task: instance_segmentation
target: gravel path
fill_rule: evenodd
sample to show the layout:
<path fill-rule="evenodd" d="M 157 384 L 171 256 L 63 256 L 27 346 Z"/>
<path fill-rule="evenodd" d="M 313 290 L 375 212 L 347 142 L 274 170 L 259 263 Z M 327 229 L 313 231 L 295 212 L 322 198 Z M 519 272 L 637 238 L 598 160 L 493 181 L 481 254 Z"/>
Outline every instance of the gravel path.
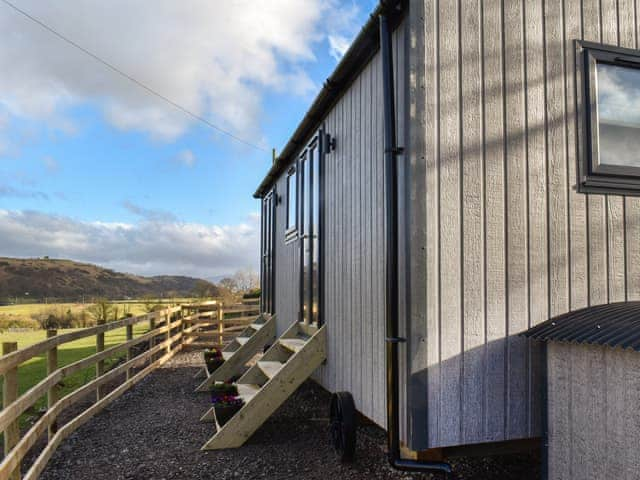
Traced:
<path fill-rule="evenodd" d="M 200 447 L 212 434 L 212 425 L 198 422 L 208 405 L 207 396 L 192 392 L 198 382 L 193 377 L 199 357 L 198 353 L 184 353 L 178 355 L 163 368 L 151 374 L 137 386 L 83 426 L 61 445 L 40 478 L 44 480 L 71 480 L 254 479 L 425 479 L 433 477 L 405 474 L 394 471 L 387 466 L 385 456 L 385 433 L 376 426 L 362 426 L 358 433 L 357 461 L 351 465 L 340 465 L 335 459 L 328 441 L 326 412 L 329 394 L 312 382 L 306 382 L 242 448 L 224 451 L 199 451 Z M 524 480 L 540 478 L 536 460 L 525 456 L 506 456 L 493 459 L 484 458 L 458 461 L 454 465 L 458 479 L 479 479 Z"/>

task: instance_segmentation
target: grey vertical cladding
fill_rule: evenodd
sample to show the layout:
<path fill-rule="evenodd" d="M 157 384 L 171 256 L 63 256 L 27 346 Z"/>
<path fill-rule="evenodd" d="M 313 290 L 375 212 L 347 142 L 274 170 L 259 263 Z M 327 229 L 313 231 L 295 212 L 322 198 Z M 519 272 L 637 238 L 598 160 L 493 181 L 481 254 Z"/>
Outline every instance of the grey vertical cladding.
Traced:
<path fill-rule="evenodd" d="M 640 466 L 640 452 L 637 447 L 640 436 L 640 421 L 637 414 L 637 406 L 640 401 L 640 355 L 635 351 L 596 346 L 564 344 L 551 342 L 548 347 L 549 401 L 549 480 L 566 480 L 580 478 L 613 478 L 623 480 L 637 479 Z"/>
<path fill-rule="evenodd" d="M 325 156 L 324 173 L 325 229 L 323 233 L 325 245 L 324 266 L 324 319 L 327 326 L 327 362 L 313 377 L 331 391 L 348 391 L 352 393 L 358 410 L 381 426 L 386 426 L 385 347 L 385 230 L 384 201 L 383 110 L 380 56 L 376 54 L 323 119 L 324 131 L 336 139 L 336 149 Z M 277 205 L 276 232 L 276 308 L 279 334 L 299 316 L 299 242 L 284 243 L 285 217 L 286 174 L 277 180 L 277 190 L 284 200 Z M 406 79 L 404 56 L 405 42 L 405 28 L 402 24 L 393 34 L 397 89 L 398 139 L 404 138 L 404 86 Z"/>
<path fill-rule="evenodd" d="M 286 227 L 286 173 L 276 182 L 276 192 L 278 199 L 275 218 L 276 222 L 275 255 L 275 311 L 277 315 L 277 327 L 279 332 L 283 331 L 290 325 L 293 320 L 298 318 L 299 306 L 299 272 L 300 259 L 298 242 L 285 243 L 284 238 Z"/>
<path fill-rule="evenodd" d="M 540 348 L 517 335 L 552 316 L 589 305 L 640 298 L 640 199 L 631 197 L 579 194 L 575 190 L 582 102 L 579 95 L 581 78 L 576 66 L 574 41 L 579 39 L 637 48 L 640 28 L 635 0 L 452 0 L 411 0 L 409 24 L 410 46 L 406 71 L 409 76 L 407 109 L 410 183 L 406 189 L 409 260 L 406 290 L 409 340 L 407 347 L 409 444 L 416 449 L 535 437 L 541 433 Z"/>

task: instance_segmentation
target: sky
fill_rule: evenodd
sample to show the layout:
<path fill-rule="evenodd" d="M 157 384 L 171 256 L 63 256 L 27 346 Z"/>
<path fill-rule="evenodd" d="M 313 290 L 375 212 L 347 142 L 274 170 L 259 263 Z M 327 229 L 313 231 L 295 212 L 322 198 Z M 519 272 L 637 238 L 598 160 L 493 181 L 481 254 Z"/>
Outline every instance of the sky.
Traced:
<path fill-rule="evenodd" d="M 218 3 L 204 0 L 109 1 L 87 0 L 44 2 L 37 0 L 1 0 L 0 5 L 0 72 L 0 256 L 68 258 L 141 275 L 180 274 L 216 280 L 241 269 L 258 269 L 259 250 L 259 203 L 251 196 L 271 164 L 271 148 L 282 149 L 323 84 L 375 6 L 376 0 L 229 0 Z M 93 58 L 91 54 L 205 121 L 194 118 Z M 43 27 L 39 21 L 90 53 L 82 52 Z M 4 3 L 9 1 L 32 17 L 28 18 Z M 252 145 L 244 144 L 210 125 Z"/>
<path fill-rule="evenodd" d="M 637 153 L 640 148 L 640 137 L 637 132 L 640 125 L 640 89 L 638 85 L 640 81 L 640 70 L 630 67 L 598 63 L 597 68 L 597 90 L 599 129 L 599 148 L 600 162 L 604 164 L 623 166 L 639 166 Z"/>

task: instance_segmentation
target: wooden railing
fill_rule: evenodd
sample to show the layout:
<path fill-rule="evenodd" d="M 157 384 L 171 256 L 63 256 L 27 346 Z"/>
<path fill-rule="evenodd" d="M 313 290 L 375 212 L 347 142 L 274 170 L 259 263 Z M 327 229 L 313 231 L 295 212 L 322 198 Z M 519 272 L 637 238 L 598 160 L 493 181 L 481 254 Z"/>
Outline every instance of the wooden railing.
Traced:
<path fill-rule="evenodd" d="M 3 408 L 0 412 L 0 429 L 4 434 L 4 458 L 0 464 L 0 480 L 20 478 L 21 461 L 46 431 L 47 443 L 28 470 L 23 478 L 33 480 L 37 478 L 60 443 L 75 430 L 155 369 L 167 361 L 187 343 L 193 341 L 188 337 L 195 327 L 190 324 L 191 317 L 185 315 L 185 308 L 178 306 L 81 330 L 59 335 L 53 330 L 47 332 L 48 339 L 17 351 L 17 343 L 3 343 L 3 355 L 0 359 L 0 373 L 3 377 Z M 45 378 L 18 397 L 18 365 L 42 354 L 46 355 L 47 374 Z M 90 336 L 96 336 L 96 353 L 62 367 L 58 366 L 58 346 Z M 66 378 L 93 365 L 96 369 L 96 378 L 60 398 L 58 385 Z M 46 394 L 47 400 L 47 410 L 21 437 L 19 421 L 22 414 Z M 58 429 L 57 420 L 62 410 L 78 402 L 94 392 L 96 396 L 96 402 Z M 125 327 L 126 341 L 105 349 L 105 332 Z M 105 361 L 119 354 L 127 357 L 123 362 L 105 373 Z M 149 331 L 133 339 L 133 325 L 148 321 Z M 115 382 L 120 384 L 107 394 L 106 386 Z M 136 347 L 143 344 L 147 348 L 139 353 Z"/>
<path fill-rule="evenodd" d="M 254 302 L 250 302 L 225 306 L 221 302 L 214 301 L 183 306 L 189 315 L 185 322 L 189 327 L 185 329 L 185 336 L 193 341 L 197 339 L 206 341 L 211 346 L 222 348 L 250 324 L 254 321 L 259 312 L 259 305 Z"/>

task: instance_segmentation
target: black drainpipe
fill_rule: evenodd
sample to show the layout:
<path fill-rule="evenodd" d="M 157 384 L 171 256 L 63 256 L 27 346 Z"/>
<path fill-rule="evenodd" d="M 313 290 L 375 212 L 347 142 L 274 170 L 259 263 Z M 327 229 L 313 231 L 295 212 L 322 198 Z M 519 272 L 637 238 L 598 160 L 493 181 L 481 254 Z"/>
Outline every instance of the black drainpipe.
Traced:
<path fill-rule="evenodd" d="M 396 136 L 392 51 L 391 46 L 391 38 L 386 13 L 379 15 L 380 27 L 380 45 L 382 58 L 385 132 L 384 142 L 386 189 L 387 256 L 386 261 L 387 270 L 386 285 L 386 356 L 388 453 L 391 466 L 400 470 L 411 471 L 451 473 L 450 464 L 443 462 L 421 462 L 401 458 L 400 449 L 399 414 L 399 377 L 398 344 L 407 340 L 399 337 L 398 316 L 399 297 L 398 292 L 398 227 L 397 204 L 398 197 L 396 157 L 402 153 L 402 149 L 397 147 Z"/>

